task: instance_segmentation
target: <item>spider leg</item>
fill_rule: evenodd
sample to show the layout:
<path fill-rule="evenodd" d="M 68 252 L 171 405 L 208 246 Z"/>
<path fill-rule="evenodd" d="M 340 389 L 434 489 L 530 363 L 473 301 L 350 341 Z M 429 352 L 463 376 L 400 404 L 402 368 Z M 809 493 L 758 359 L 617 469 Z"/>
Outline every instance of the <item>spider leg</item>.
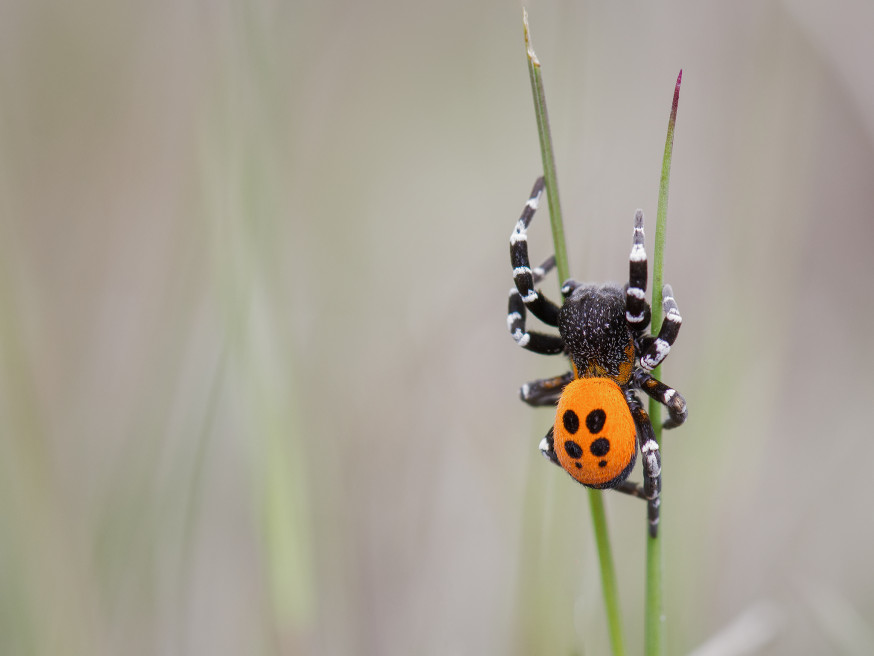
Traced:
<path fill-rule="evenodd" d="M 542 354 L 555 354 L 562 353 L 564 349 L 564 343 L 560 336 L 526 330 L 526 308 L 521 296 L 516 288 L 511 288 L 509 296 L 508 307 L 507 325 L 509 331 L 518 345 L 531 351 Z"/>
<path fill-rule="evenodd" d="M 542 454 L 555 465 L 562 467 L 554 451 L 554 427 L 551 425 L 546 435 L 541 441 L 539 447 Z"/>
<path fill-rule="evenodd" d="M 645 500 L 647 499 L 643 486 L 634 482 L 626 480 L 614 488 L 617 491 Z"/>
<path fill-rule="evenodd" d="M 662 294 L 665 317 L 658 335 L 647 347 L 640 358 L 640 364 L 645 370 L 650 371 L 659 365 L 667 356 L 677 336 L 682 323 L 682 319 L 673 295 L 671 285 L 664 285 Z"/>
<path fill-rule="evenodd" d="M 647 286 L 648 265 L 644 244 L 644 216 L 642 210 L 637 210 L 635 217 L 635 224 L 633 238 L 633 244 L 629 260 L 629 282 L 626 288 L 626 319 L 630 329 L 636 334 L 642 333 L 650 321 L 650 309 L 645 297 Z"/>
<path fill-rule="evenodd" d="M 621 492 L 645 499 L 648 505 L 648 523 L 650 536 L 656 538 L 658 530 L 660 501 L 661 479 L 660 451 L 648 416 L 636 396 L 629 394 L 628 400 L 637 429 L 638 443 L 642 457 L 644 480 L 643 486 L 627 481 L 614 488 Z"/>
<path fill-rule="evenodd" d="M 529 260 L 527 242 L 527 230 L 537 208 L 544 188 L 544 181 L 542 177 L 536 181 L 528 200 L 510 238 L 510 253 L 515 285 L 524 304 L 538 319 L 551 326 L 556 326 L 560 307 L 534 289 L 535 280 L 535 273 L 531 268 Z"/>
<path fill-rule="evenodd" d="M 674 428 L 684 423 L 688 415 L 685 399 L 674 389 L 656 379 L 646 371 L 639 369 L 634 373 L 634 386 L 642 390 L 649 396 L 665 406 L 669 413 L 669 419 L 664 422 L 663 428 L 668 429 Z"/>
<path fill-rule="evenodd" d="M 523 385 L 520 390 L 520 398 L 528 404 L 536 407 L 541 406 L 548 406 L 556 404 L 563 391 L 564 387 L 573 380 L 574 376 L 572 372 L 568 372 L 562 375 L 549 378 L 536 380 Z"/>
<path fill-rule="evenodd" d="M 556 263 L 555 256 L 551 254 L 540 266 L 532 268 L 533 280 L 536 285 L 555 267 Z"/>

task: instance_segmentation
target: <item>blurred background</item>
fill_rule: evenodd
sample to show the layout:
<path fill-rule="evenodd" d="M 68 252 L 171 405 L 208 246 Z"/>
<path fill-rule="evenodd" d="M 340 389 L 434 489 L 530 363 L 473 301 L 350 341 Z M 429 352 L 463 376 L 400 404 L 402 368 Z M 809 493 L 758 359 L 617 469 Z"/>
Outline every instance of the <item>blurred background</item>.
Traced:
<path fill-rule="evenodd" d="M 0 6 L 0 654 L 605 654 L 608 642 L 587 494 L 536 450 L 552 417 L 518 402 L 521 382 L 566 371 L 564 362 L 520 350 L 507 333 L 508 237 L 541 166 L 518 2 L 142 2 L 11 0 Z M 661 375 L 689 401 L 690 421 L 664 437 L 662 526 L 668 654 L 870 654 L 874 648 L 874 514 L 871 509 L 872 279 L 874 136 L 874 6 L 862 0 L 623 3 L 530 1 L 533 42 L 543 66 L 573 275 L 584 281 L 625 280 L 635 208 L 646 210 L 651 253 L 664 137 L 677 72 L 684 71 L 674 149 L 665 272 L 684 316 L 683 331 Z M 646 508 L 637 499 L 606 493 L 628 652 L 642 651 Z M 551 254 L 546 211 L 536 217 L 529 240 L 533 261 Z M 557 298 L 558 281 L 550 276 L 543 288 Z"/>

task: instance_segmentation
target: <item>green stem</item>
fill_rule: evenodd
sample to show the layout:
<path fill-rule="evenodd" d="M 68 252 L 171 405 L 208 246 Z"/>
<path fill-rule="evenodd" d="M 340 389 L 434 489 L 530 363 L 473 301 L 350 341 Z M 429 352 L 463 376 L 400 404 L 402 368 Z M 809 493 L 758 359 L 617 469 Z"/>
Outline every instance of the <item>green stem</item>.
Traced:
<path fill-rule="evenodd" d="M 541 67 L 531 42 L 527 13 L 523 8 L 523 20 L 527 57 L 542 157 L 546 191 L 549 206 L 557 273 L 560 285 L 569 278 L 569 269 L 558 190 L 555 162 L 541 72 Z M 617 588 L 617 578 L 610 544 L 602 493 L 598 490 L 588 489 L 594 532 L 600 565 L 605 606 L 612 649 L 614 656 L 621 656 L 625 654 L 621 625 Z"/>
<path fill-rule="evenodd" d="M 589 500 L 594 531 L 601 569 L 602 586 L 605 604 L 610 639 L 614 655 L 621 655 L 625 653 L 619 608 L 616 573 L 608 534 L 603 494 L 600 490 L 588 489 Z"/>
<path fill-rule="evenodd" d="M 682 74 L 681 69 L 676 83 L 669 120 L 660 181 L 653 265 L 652 310 L 652 333 L 657 334 L 663 319 L 662 297 L 663 277 L 663 265 L 666 231 L 668 196 L 674 133 Z M 658 536 L 647 538 L 646 577 L 645 641 L 645 655 L 650 656 L 661 656 L 664 652 L 663 568 L 661 537 L 664 528 L 660 526 Z M 656 440 L 660 444 L 662 434 L 661 405 L 653 399 L 649 401 L 649 412 Z M 656 367 L 652 373 L 654 377 L 660 378 L 660 367 Z"/>
<path fill-rule="evenodd" d="M 664 653 L 664 626 L 665 620 L 663 606 L 663 583 L 662 579 L 663 565 L 661 542 L 660 537 L 651 537 L 648 532 L 646 558 L 645 627 L 645 656 L 659 656 Z"/>

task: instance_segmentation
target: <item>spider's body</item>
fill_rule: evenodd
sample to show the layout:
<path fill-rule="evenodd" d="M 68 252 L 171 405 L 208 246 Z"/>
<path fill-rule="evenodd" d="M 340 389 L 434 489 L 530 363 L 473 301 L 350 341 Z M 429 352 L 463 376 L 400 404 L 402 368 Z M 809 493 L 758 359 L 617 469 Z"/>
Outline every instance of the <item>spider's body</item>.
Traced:
<path fill-rule="evenodd" d="M 533 270 L 529 265 L 526 233 L 543 191 L 543 178 L 538 180 L 510 239 L 515 286 L 509 294 L 508 328 L 519 346 L 541 354 L 565 354 L 571 361 L 571 370 L 563 375 L 527 383 L 521 387 L 521 399 L 534 406 L 558 405 L 554 424 L 540 444 L 541 451 L 549 460 L 565 469 L 576 481 L 593 488 L 615 488 L 648 500 L 651 535 L 657 532 L 660 484 L 660 456 L 650 421 L 634 391 L 639 389 L 666 406 L 670 415 L 664 428 L 672 428 L 684 422 L 687 414 L 685 401 L 676 391 L 652 377 L 649 372 L 665 359 L 682 323 L 670 286 L 664 285 L 663 296 L 665 319 L 657 338 L 645 333 L 650 320 L 650 308 L 645 299 L 647 271 L 642 212 L 636 214 L 629 283 L 621 288 L 615 285 L 582 285 L 570 279 L 562 286 L 563 303 L 559 308 L 533 287 L 554 265 L 554 257 Z M 527 310 L 547 324 L 558 327 L 559 336 L 525 330 Z M 644 459 L 644 487 L 626 481 L 635 463 L 638 448 Z"/>

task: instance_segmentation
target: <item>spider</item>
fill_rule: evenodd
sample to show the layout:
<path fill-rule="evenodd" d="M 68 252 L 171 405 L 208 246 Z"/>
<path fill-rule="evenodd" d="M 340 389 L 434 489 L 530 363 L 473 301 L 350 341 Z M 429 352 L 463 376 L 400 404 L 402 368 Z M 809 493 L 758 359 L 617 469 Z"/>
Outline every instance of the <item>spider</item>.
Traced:
<path fill-rule="evenodd" d="M 557 405 L 555 422 L 539 445 L 544 456 L 586 487 L 599 489 L 612 488 L 648 501 L 649 534 L 655 538 L 658 529 L 661 480 L 659 448 L 650 420 L 634 390 L 640 390 L 666 406 L 669 416 L 662 427 L 671 429 L 683 423 L 687 416 L 686 402 L 677 391 L 657 380 L 649 373 L 665 359 L 679 332 L 682 321 L 670 285 L 663 286 L 664 321 L 657 337 L 646 333 L 652 312 L 645 298 L 647 282 L 647 259 L 644 247 L 643 211 L 636 211 L 628 285 L 585 285 L 570 279 L 560 288 L 564 300 L 560 308 L 533 287 L 556 265 L 554 255 L 532 270 L 528 258 L 527 229 L 540 201 L 545 181 L 538 179 L 510 238 L 510 251 L 515 287 L 510 290 L 507 322 L 509 331 L 519 346 L 539 354 L 564 354 L 570 361 L 572 370 L 562 375 L 526 383 L 520 389 L 521 399 L 532 406 Z M 558 327 L 559 336 L 526 330 L 526 309 L 547 325 Z M 643 458 L 644 486 L 626 481 L 635 463 L 638 448 Z"/>

